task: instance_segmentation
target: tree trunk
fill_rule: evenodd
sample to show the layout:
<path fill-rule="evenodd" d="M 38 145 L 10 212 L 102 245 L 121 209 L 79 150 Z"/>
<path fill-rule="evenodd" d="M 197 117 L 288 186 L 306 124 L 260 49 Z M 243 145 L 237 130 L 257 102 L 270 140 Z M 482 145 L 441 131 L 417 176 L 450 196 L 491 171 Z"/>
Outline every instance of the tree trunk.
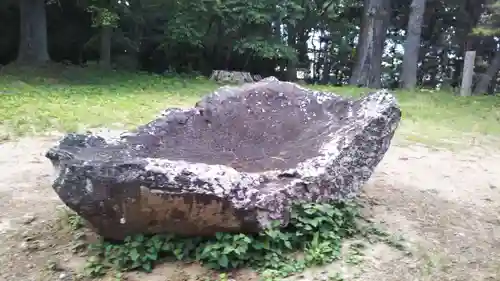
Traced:
<path fill-rule="evenodd" d="M 106 69 L 110 69 L 111 67 L 111 44 L 113 29 L 113 27 L 109 25 L 104 25 L 101 27 L 100 42 L 100 59 L 99 64 L 101 68 Z"/>
<path fill-rule="evenodd" d="M 132 33 L 132 38 L 134 46 L 134 53 L 135 63 L 137 67 L 137 70 L 142 68 L 141 63 L 140 54 L 141 56 L 141 43 L 143 39 L 144 29 L 145 29 L 143 24 L 138 22 L 134 22 L 134 27 Z M 143 8 L 140 0 L 133 0 L 135 1 L 130 0 L 129 2 L 131 11 L 139 14 L 143 12 Z M 203 60 L 203 56 L 201 54 L 198 59 Z M 210 29 L 213 23 L 211 21 L 208 28 Z M 204 67 L 199 67 L 202 69 Z"/>
<path fill-rule="evenodd" d="M 286 80 L 291 81 L 296 81 L 297 79 L 297 67 L 298 53 L 296 59 L 288 59 L 287 63 Z M 297 46 L 295 29 L 292 26 L 288 25 L 287 28 L 287 40 L 288 46 L 290 46 L 296 48 Z"/>
<path fill-rule="evenodd" d="M 46 15 L 45 8 L 45 0 L 19 0 L 20 10 L 20 40 L 17 61 L 20 63 L 34 65 L 43 64 L 51 60 L 50 59 L 48 52 Z"/>
<path fill-rule="evenodd" d="M 496 74 L 492 79 L 489 86 L 488 91 L 488 95 L 495 95 L 497 86 L 498 78 L 498 73 L 496 73 Z"/>
<path fill-rule="evenodd" d="M 329 41 L 325 44 L 324 51 L 323 49 L 324 54 L 323 71 L 321 79 L 321 83 L 326 85 L 326 84 L 330 83 L 330 76 L 333 65 L 333 59 L 331 53 L 332 45 Z"/>
<path fill-rule="evenodd" d="M 416 87 L 417 81 L 417 77 L 419 53 L 421 42 L 421 37 L 423 18 L 425 10 L 426 0 L 413 0 L 411 6 L 411 11 L 409 19 L 406 39 L 404 47 L 404 53 L 401 78 L 402 82 L 402 87 L 406 89 L 411 89 Z"/>
<path fill-rule="evenodd" d="M 330 83 L 330 77 L 332 66 L 331 62 L 329 61 L 332 59 L 328 58 L 325 58 L 321 80 L 321 84 L 322 84 L 326 85 Z"/>
<path fill-rule="evenodd" d="M 473 79 L 476 52 L 474 51 L 467 51 L 465 55 L 464 61 L 464 65 L 462 79 L 460 94 L 462 96 L 470 96 L 471 94 L 471 90 Z"/>
<path fill-rule="evenodd" d="M 364 0 L 365 5 L 362 25 L 359 39 L 356 50 L 356 54 L 357 58 L 350 81 L 351 85 L 374 88 L 381 88 L 381 71 L 382 57 L 384 49 L 387 30 L 390 18 L 390 0 Z"/>
<path fill-rule="evenodd" d="M 484 94 L 488 92 L 488 88 L 491 83 L 492 80 L 496 75 L 500 69 L 500 51 L 497 51 L 495 54 L 493 59 L 484 74 L 480 79 L 474 90 L 475 95 L 476 94 Z"/>
<path fill-rule="evenodd" d="M 470 51 L 475 49 L 474 43 L 476 35 L 472 32 L 474 27 L 477 25 L 486 7 L 486 0 L 464 0 L 460 7 L 460 10 L 456 13 L 458 21 L 455 26 L 457 31 L 454 37 L 455 43 L 461 46 L 456 58 L 454 67 L 453 84 L 459 85 L 460 76 L 465 74 L 461 71 L 465 69 L 464 60 L 465 52 Z"/>

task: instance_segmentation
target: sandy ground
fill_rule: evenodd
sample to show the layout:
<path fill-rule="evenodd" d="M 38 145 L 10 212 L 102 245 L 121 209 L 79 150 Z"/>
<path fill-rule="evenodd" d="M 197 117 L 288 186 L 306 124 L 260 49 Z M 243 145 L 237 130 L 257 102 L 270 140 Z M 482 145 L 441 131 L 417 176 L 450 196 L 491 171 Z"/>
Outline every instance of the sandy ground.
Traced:
<path fill-rule="evenodd" d="M 294 280 L 319 280 L 329 271 L 341 271 L 346 280 L 375 280 L 379 281 L 422 280 L 500 280 L 500 151 L 477 146 L 467 150 L 454 151 L 431 149 L 422 146 L 394 144 L 367 185 L 363 197 L 370 203 L 373 220 L 383 223 L 391 233 L 401 234 L 412 254 L 408 255 L 385 245 L 376 245 L 368 249 L 363 262 L 356 266 L 335 265 L 309 270 Z M 53 225 L 57 217 L 57 208 L 63 205 L 51 188 L 52 169 L 43 154 L 54 142 L 53 138 L 29 138 L 0 144 L 0 245 L 0 280 L 13 281 L 57 280 L 74 280 L 72 269 L 81 266 L 82 259 L 71 255 L 69 238 L 58 234 Z M 198 280 L 207 273 L 200 267 L 167 264 L 159 267 L 150 275 L 134 274 L 129 280 L 154 281 Z M 252 275 L 239 274 L 235 280 L 253 280 Z"/>

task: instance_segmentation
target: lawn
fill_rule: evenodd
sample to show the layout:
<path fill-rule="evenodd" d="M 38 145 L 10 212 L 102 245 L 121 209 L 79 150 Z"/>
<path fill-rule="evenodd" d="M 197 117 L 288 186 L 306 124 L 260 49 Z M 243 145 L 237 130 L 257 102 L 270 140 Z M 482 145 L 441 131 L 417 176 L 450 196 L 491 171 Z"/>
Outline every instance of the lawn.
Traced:
<path fill-rule="evenodd" d="M 203 95 L 217 88 L 216 84 L 203 78 L 164 77 L 158 75 L 92 71 L 81 68 L 63 68 L 56 71 L 11 71 L 3 74 L 0 78 L 0 134 L 11 138 L 24 135 L 36 135 L 52 131 L 66 132 L 106 126 L 131 128 L 152 119 L 162 110 L 169 107 L 191 106 Z M 426 143 L 444 143 L 454 139 L 481 135 L 500 136 L 500 97 L 488 96 L 462 98 L 445 92 L 417 91 L 419 92 L 396 91 L 403 113 L 403 121 L 398 134 L 406 139 Z M 330 91 L 341 95 L 358 96 L 369 91 L 363 88 L 312 86 L 312 88 Z"/>

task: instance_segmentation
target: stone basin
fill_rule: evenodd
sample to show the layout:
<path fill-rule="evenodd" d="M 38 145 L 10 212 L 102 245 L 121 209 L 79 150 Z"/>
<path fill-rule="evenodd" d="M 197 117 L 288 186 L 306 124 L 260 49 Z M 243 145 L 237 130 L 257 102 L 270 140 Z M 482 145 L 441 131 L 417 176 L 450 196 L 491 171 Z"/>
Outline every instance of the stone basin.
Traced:
<path fill-rule="evenodd" d="M 267 78 L 258 82 L 235 86 L 225 86 L 203 97 L 192 109 L 166 109 L 160 117 L 116 139 L 110 139 L 94 134 L 69 134 L 46 153 L 58 174 L 52 186 L 63 202 L 89 222 L 98 233 L 106 238 L 121 240 L 127 236 L 136 234 L 173 233 L 192 236 L 211 235 L 217 232 L 234 232 L 251 233 L 259 231 L 278 220 L 284 227 L 288 222 L 291 204 L 306 202 L 327 202 L 353 198 L 359 193 L 388 149 L 401 117 L 401 112 L 394 96 L 386 90 L 373 91 L 358 99 L 346 98 L 332 93 L 313 91 L 292 83 Z"/>

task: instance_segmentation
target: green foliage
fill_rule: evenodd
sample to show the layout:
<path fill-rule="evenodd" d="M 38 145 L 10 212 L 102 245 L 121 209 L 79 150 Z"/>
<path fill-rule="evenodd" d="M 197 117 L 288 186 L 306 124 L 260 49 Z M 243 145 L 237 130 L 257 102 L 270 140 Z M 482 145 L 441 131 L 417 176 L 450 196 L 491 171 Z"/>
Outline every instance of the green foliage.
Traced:
<path fill-rule="evenodd" d="M 219 270 L 229 270 L 248 265 L 260 271 L 263 280 L 274 280 L 279 277 L 284 277 L 303 270 L 304 268 L 331 262 L 339 258 L 341 254 L 342 242 L 346 239 L 363 232 L 359 219 L 359 206 L 351 201 L 332 204 L 314 204 L 296 205 L 293 209 L 290 223 L 286 228 L 280 229 L 275 225 L 256 235 L 217 233 L 214 237 L 208 238 L 197 237 L 193 238 L 180 237 L 173 235 L 156 235 L 149 237 L 142 235 L 127 238 L 122 244 L 114 244 L 104 241 L 90 246 L 89 251 L 90 255 L 86 269 L 88 274 L 92 276 L 99 276 L 111 269 L 123 271 L 140 269 L 149 272 L 158 261 L 171 259 L 190 262 L 197 261 L 212 269 Z"/>
<path fill-rule="evenodd" d="M 477 35 L 488 36 L 492 36 L 500 34 L 500 1 L 496 0 L 489 5 L 488 6 L 488 13 L 485 13 L 482 18 L 480 23 L 473 29 L 473 33 Z"/>
<path fill-rule="evenodd" d="M 61 1 L 51 0 L 46 2 L 48 26 L 59 26 L 65 28 L 49 28 L 49 52 L 53 60 L 77 63 L 99 59 L 100 41 L 99 29 L 91 27 L 114 26 L 110 46 L 114 66 L 123 69 L 116 61 L 124 57 L 131 62 L 127 67 L 160 71 L 167 69 L 186 72 L 196 70 L 205 73 L 213 69 L 245 69 L 261 74 L 268 74 L 274 69 L 301 67 L 309 68 L 312 56 L 313 81 L 326 84 L 346 85 L 353 68 L 361 23 L 363 0 L 315 0 L 311 1 L 295 0 L 203 0 L 181 1 L 151 0 L 107 1 L 97 0 L 75 1 Z M 476 47 L 477 56 L 490 63 L 497 44 L 494 36 L 499 32 L 498 1 L 487 1 L 494 4 L 489 6 L 480 1 L 433 1 L 427 10 L 422 31 L 422 59 L 419 69 L 418 80 L 427 87 L 435 87 L 447 80 L 458 83 L 461 69 L 455 69 L 460 63 L 463 46 L 459 42 L 467 42 L 473 25 L 480 21 L 474 32 L 483 35 Z M 0 29 L 2 36 L 0 43 L 0 64 L 5 64 L 15 60 L 18 48 L 19 31 L 17 27 L 19 1 L 5 0 L 0 2 L 0 15 L 5 23 Z M 411 0 L 392 1 L 391 19 L 387 34 L 392 46 L 402 46 L 410 12 Z M 384 53 L 382 77 L 384 87 L 397 87 L 400 83 L 401 61 L 402 51 L 395 47 Z M 85 10 L 92 14 L 91 25 L 88 20 Z M 318 36 L 326 40 L 318 42 Z"/>
<path fill-rule="evenodd" d="M 77 230 L 83 227 L 84 225 L 83 219 L 79 216 L 76 214 L 72 214 L 72 215 L 68 217 L 68 225 L 70 226 L 71 230 Z"/>
<path fill-rule="evenodd" d="M 216 281 L 228 281 L 229 279 L 228 275 L 225 273 L 221 273 Z M 208 281 L 213 281 L 211 280 L 205 280 Z"/>
<path fill-rule="evenodd" d="M 281 40 L 281 33 L 277 38 L 271 31 L 270 26 L 278 22 L 285 23 L 295 23 L 304 16 L 304 9 L 292 1 L 285 2 L 272 0 L 268 1 L 214 0 L 198 0 L 196 1 L 165 2 L 155 5 L 155 9 L 162 8 L 169 11 L 164 17 L 163 31 L 164 36 L 160 47 L 166 50 L 188 45 L 199 50 L 203 48 L 213 49 L 217 47 L 228 51 L 233 51 L 249 58 L 280 59 L 296 59 L 297 55 L 293 46 L 288 46 Z"/>
<path fill-rule="evenodd" d="M 66 209 L 63 209 L 58 211 L 58 218 L 60 223 L 60 227 L 64 228 L 68 228 L 69 230 L 74 232 L 79 230 L 85 226 L 84 220 L 80 216 L 73 212 Z"/>
<path fill-rule="evenodd" d="M 296 50 L 288 46 L 278 43 L 273 42 L 261 37 L 256 37 L 254 38 L 243 38 L 237 41 L 236 42 L 233 48 L 233 50 L 242 54 L 249 53 L 256 56 L 269 59 L 288 59 L 297 60 L 297 54 Z"/>
<path fill-rule="evenodd" d="M 92 5 L 87 8 L 87 10 L 93 14 L 92 19 L 93 25 L 94 27 L 109 26 L 116 27 L 118 22 L 119 18 L 118 14 L 112 11 L 108 8 L 100 7 Z"/>

